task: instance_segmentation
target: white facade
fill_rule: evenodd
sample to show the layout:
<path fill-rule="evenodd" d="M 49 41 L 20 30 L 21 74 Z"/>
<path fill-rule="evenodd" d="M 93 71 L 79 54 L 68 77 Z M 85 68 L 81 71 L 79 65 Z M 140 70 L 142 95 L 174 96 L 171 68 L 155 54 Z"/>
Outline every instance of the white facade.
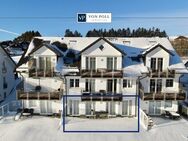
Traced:
<path fill-rule="evenodd" d="M 57 55 L 51 50 L 45 46 L 43 46 L 37 50 L 30 55 L 30 60 L 24 64 L 22 64 L 18 69 L 17 67 L 17 71 L 21 72 L 21 73 L 23 77 L 23 90 L 17 92 L 17 96 L 19 93 L 24 94 L 29 97 L 29 93 L 34 93 L 36 95 L 40 95 L 45 94 L 47 98 L 43 99 L 41 99 L 36 96 L 32 99 L 26 99 L 23 100 L 23 104 L 24 108 L 32 108 L 34 109 L 34 113 L 38 114 L 49 115 L 56 113 L 60 113 L 61 110 L 62 112 L 62 104 L 60 100 L 51 100 L 49 94 L 52 93 L 62 93 L 61 91 L 63 88 L 63 82 L 61 78 L 55 76 L 54 72 L 55 66 L 57 63 Z M 30 71 L 35 67 L 37 71 L 36 72 L 32 74 Z M 38 92 L 35 88 L 39 86 L 40 86 L 40 90 Z M 35 63 L 31 62 L 32 59 L 34 59 Z M 41 72 L 40 68 L 41 69 L 43 70 Z M 42 62 L 39 61 L 42 60 Z M 47 72 L 50 71 L 50 73 Z M 42 64 L 42 69 L 41 67 Z"/>
<path fill-rule="evenodd" d="M 128 116 L 137 116 L 138 99 L 134 97 L 140 94 L 141 102 L 141 107 L 147 114 L 156 115 L 162 114 L 165 109 L 174 111 L 178 111 L 178 101 L 186 99 L 186 95 L 180 87 L 180 79 L 187 71 L 167 38 L 96 38 L 76 38 L 78 37 L 50 38 L 40 37 L 38 38 L 51 43 L 57 41 L 61 43 L 67 44 L 68 50 L 72 50 L 76 53 L 75 62 L 73 60 L 73 64 L 81 64 L 71 67 L 72 64 L 64 64 L 64 58 L 68 51 L 62 53 L 62 57 L 57 55 L 59 54 L 48 47 L 44 46 L 30 54 L 34 48 L 32 41 L 26 55 L 35 58 L 36 60 L 40 60 L 41 57 L 45 57 L 45 61 L 49 61 L 48 57 L 50 57 L 51 69 L 58 68 L 56 71 L 58 72 L 59 76 L 47 77 L 50 73 L 44 72 L 41 77 L 40 71 L 31 76 L 29 75 L 31 71 L 30 64 L 28 61 L 17 69 L 22 70 L 25 82 L 24 85 L 24 90 L 28 92 L 35 89 L 39 84 L 41 87 L 41 92 L 51 92 L 59 90 L 62 90 L 64 95 L 67 95 L 68 99 L 67 108 L 67 115 L 73 116 L 88 115 L 92 115 L 94 112 L 103 111 L 107 112 L 109 116 L 115 116 L 119 115 Z M 37 68 L 41 66 L 40 61 L 35 61 Z M 46 69 L 45 70 L 49 69 L 46 64 L 42 66 Z"/>

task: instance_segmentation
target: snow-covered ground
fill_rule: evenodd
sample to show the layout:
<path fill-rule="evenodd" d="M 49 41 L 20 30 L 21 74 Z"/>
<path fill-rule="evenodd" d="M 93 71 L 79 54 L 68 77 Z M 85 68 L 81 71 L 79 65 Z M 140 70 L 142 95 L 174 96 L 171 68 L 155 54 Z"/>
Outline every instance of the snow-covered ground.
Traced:
<path fill-rule="evenodd" d="M 25 119 L 20 121 L 13 121 L 9 119 L 3 123 L 0 124 L 0 140 L 5 141 L 61 141 L 89 141 L 87 140 L 94 141 L 152 141 L 187 141 L 188 131 L 188 121 L 184 119 L 178 120 L 177 121 L 166 119 L 157 118 L 153 118 L 155 123 L 157 124 L 151 130 L 147 131 L 141 128 L 141 129 L 140 133 L 64 133 L 59 127 L 59 123 L 60 119 L 53 118 L 49 117 L 41 117 L 33 116 L 35 117 Z M 98 127 L 96 126 L 101 126 L 100 122 L 96 122 L 93 126 Z M 82 123 L 84 124 L 81 126 L 86 126 L 87 128 L 87 124 Z M 112 123 L 115 122 L 115 119 L 113 119 Z M 107 127 L 105 128 L 111 127 L 111 126 L 106 125 Z M 74 126 L 74 123 L 71 124 Z M 76 122 L 75 125 L 77 124 Z"/>
<path fill-rule="evenodd" d="M 72 117 L 70 118 L 71 117 L 67 118 L 65 123 L 68 123 L 66 124 L 65 125 L 65 131 L 138 131 L 138 119 L 136 118 L 130 118 L 126 117 L 122 118 L 118 118 L 100 119 L 85 119 Z"/>

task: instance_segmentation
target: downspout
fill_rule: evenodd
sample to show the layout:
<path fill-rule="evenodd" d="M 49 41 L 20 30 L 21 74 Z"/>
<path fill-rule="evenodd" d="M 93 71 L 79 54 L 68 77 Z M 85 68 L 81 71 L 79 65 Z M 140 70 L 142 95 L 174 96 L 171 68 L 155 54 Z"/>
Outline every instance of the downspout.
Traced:
<path fill-rule="evenodd" d="M 136 80 L 136 94 L 137 95 L 135 100 L 135 107 L 138 107 L 138 108 L 135 108 L 135 116 L 137 116 L 138 113 L 138 108 L 140 108 L 140 107 L 138 107 L 137 103 L 138 104 L 138 101 L 140 97 L 139 97 L 140 80 L 141 80 L 147 77 L 147 75 L 144 76 L 138 76 L 138 79 Z"/>

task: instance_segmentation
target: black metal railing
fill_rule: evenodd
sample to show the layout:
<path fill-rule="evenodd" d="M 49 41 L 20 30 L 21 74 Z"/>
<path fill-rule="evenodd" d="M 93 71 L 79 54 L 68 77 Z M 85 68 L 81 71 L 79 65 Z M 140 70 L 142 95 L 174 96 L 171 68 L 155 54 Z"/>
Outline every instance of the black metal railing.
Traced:
<path fill-rule="evenodd" d="M 82 101 L 122 101 L 122 97 L 123 99 L 122 93 L 106 93 L 94 92 L 96 93 L 83 92 L 81 97 Z"/>

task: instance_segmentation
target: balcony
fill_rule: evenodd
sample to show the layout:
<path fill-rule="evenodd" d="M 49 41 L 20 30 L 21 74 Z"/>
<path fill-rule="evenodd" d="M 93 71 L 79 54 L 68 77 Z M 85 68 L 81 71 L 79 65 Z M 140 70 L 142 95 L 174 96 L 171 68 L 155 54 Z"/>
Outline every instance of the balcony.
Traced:
<path fill-rule="evenodd" d="M 121 93 L 115 93 L 117 94 L 113 93 L 115 94 L 110 93 L 106 93 L 94 92 L 96 93 L 83 92 L 81 98 L 82 101 L 122 101 L 122 97 L 123 97 Z"/>
<path fill-rule="evenodd" d="M 153 78 L 158 77 L 156 78 L 161 77 L 170 78 L 174 78 L 175 76 L 175 70 L 169 70 L 163 71 L 153 70 L 149 69 L 149 76 Z"/>
<path fill-rule="evenodd" d="M 95 70 L 81 70 L 81 77 L 104 77 L 102 78 L 106 77 L 106 78 L 110 77 L 119 78 L 123 77 L 123 71 L 121 70 L 112 70 L 102 69 L 99 69 Z"/>
<path fill-rule="evenodd" d="M 58 91 L 50 92 L 40 92 L 34 91 L 26 92 L 22 90 L 17 90 L 17 99 L 20 100 L 60 100 L 62 96 L 62 92 Z"/>
<path fill-rule="evenodd" d="M 140 89 L 140 96 L 142 100 L 185 100 L 186 98 L 186 93 L 183 91 L 178 92 L 180 93 L 146 93 L 142 90 L 144 89 Z"/>
<path fill-rule="evenodd" d="M 30 69 L 29 72 L 29 77 L 54 77 L 55 74 L 53 70 L 43 71 L 45 70 L 37 70 L 37 71 L 34 69 Z"/>

